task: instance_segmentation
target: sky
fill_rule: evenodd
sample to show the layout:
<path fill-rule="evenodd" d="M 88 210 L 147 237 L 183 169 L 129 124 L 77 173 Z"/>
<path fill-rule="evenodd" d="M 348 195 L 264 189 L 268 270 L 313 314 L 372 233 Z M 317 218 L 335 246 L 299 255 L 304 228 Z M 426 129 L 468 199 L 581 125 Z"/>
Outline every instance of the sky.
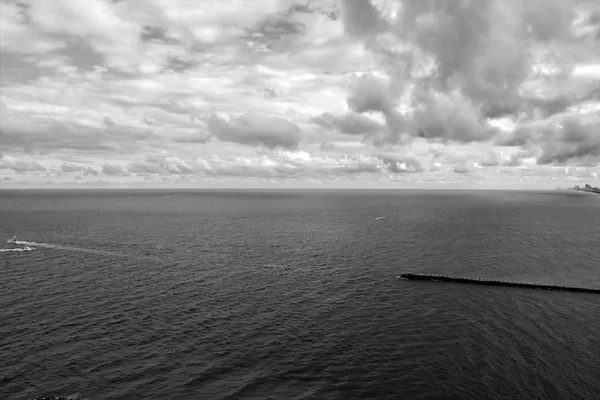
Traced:
<path fill-rule="evenodd" d="M 72 0 L 32 1 L 0 0 L 0 188 L 124 187 L 241 188 L 511 188 L 551 189 L 587 183 L 600 185 L 600 3 L 590 0 L 413 0 L 249 0 L 235 1 L 145 0 Z"/>

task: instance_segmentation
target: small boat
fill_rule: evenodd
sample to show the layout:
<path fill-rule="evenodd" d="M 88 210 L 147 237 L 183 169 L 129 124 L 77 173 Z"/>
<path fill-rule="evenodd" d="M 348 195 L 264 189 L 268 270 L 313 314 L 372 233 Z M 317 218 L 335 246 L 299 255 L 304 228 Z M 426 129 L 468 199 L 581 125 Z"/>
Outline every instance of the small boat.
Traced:
<path fill-rule="evenodd" d="M 7 239 L 7 243 L 15 243 L 17 242 L 17 238 L 18 237 L 14 236 L 8 240 Z"/>
<path fill-rule="evenodd" d="M 22 249 L 24 251 L 32 251 L 36 250 L 36 248 L 28 246 L 29 245 L 25 245 Z"/>

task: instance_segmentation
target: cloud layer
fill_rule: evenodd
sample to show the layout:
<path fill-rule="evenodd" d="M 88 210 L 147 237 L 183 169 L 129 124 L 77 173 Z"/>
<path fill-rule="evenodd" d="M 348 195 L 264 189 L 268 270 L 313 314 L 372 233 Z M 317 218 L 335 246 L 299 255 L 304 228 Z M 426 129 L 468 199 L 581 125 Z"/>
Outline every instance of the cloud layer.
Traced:
<path fill-rule="evenodd" d="M 63 1 L 0 1 L 0 180 L 16 185 L 85 183 L 92 185 L 137 183 L 214 185 L 226 180 L 334 184 L 344 181 L 356 185 L 448 184 L 494 187 L 517 183 L 541 187 L 561 186 L 567 181 L 599 178 L 600 158 L 600 5 L 585 0 L 441 0 L 437 1 L 351 0 L 261 0 L 261 7 L 229 0 L 199 3 L 181 0 Z"/>

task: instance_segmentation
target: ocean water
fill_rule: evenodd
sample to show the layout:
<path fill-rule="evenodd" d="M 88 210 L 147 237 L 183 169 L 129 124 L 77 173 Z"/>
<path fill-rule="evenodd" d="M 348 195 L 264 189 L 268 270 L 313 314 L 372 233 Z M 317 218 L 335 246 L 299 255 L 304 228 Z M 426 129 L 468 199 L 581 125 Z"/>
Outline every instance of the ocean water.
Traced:
<path fill-rule="evenodd" d="M 0 240 L 15 235 L 36 249 L 28 252 L 0 251 L 0 398 L 29 399 L 44 395 L 76 395 L 89 399 L 355 399 L 377 398 L 430 399 L 600 399 L 600 295 L 398 280 L 395 276 L 407 272 L 441 273 L 450 275 L 600 288 L 600 195 L 553 192 L 452 191 L 81 191 L 0 191 Z"/>

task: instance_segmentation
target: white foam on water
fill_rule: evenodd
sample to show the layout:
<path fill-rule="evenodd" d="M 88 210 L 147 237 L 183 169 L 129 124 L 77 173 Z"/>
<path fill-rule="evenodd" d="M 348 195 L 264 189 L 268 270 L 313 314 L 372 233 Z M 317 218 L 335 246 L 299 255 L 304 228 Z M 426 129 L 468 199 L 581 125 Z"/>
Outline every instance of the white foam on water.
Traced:
<path fill-rule="evenodd" d="M 43 247 L 48 248 L 52 248 L 55 246 L 50 244 L 45 243 L 31 242 L 19 240 L 13 242 L 12 243 L 20 245 L 28 246 Z"/>
<path fill-rule="evenodd" d="M 35 247 L 39 248 L 72 251 L 90 253 L 104 255 L 108 256 L 127 257 L 136 257 L 131 255 L 117 253 L 109 251 L 90 249 L 72 246 L 39 242 L 33 242 L 21 240 L 17 240 L 10 243 L 26 246 L 32 248 L 31 250 L 26 249 L 22 248 L 12 249 L 0 249 L 2 252 L 11 251 L 28 251 L 35 250 Z"/>
<path fill-rule="evenodd" d="M 0 249 L 0 253 L 11 252 L 26 252 L 33 251 L 36 249 L 34 248 L 14 248 L 10 249 Z"/>

